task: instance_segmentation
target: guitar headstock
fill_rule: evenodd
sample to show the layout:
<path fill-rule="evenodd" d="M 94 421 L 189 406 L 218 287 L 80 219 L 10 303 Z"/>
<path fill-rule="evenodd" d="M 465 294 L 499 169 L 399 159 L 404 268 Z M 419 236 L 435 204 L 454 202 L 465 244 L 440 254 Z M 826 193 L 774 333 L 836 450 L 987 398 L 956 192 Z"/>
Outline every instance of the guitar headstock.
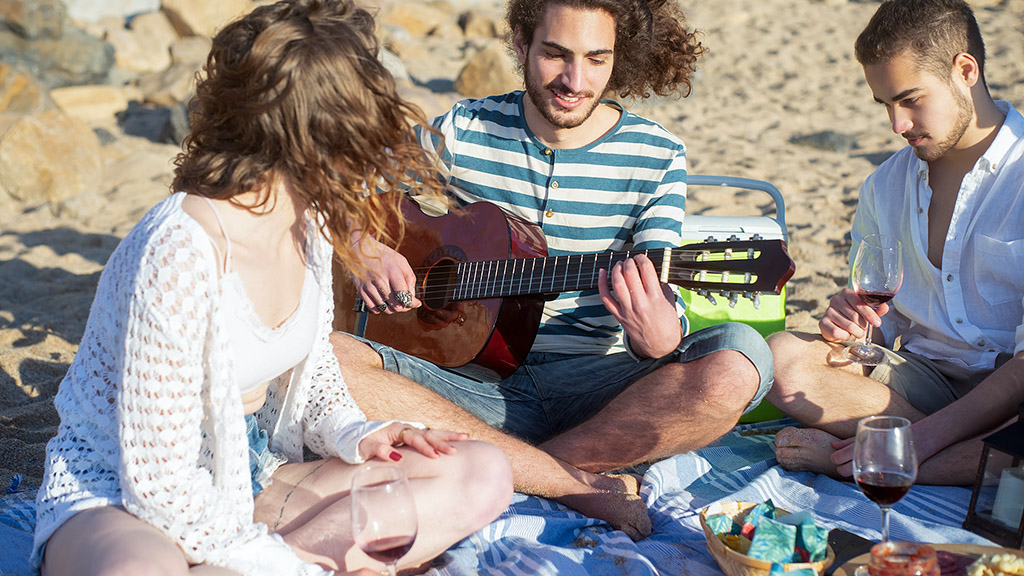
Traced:
<path fill-rule="evenodd" d="M 711 239 L 703 242 L 692 243 L 672 251 L 668 282 L 704 295 L 714 302 L 713 292 L 729 298 L 732 306 L 741 295 L 752 299 L 757 305 L 757 294 L 764 293 L 780 294 L 786 282 L 795 274 L 795 263 L 788 254 L 786 242 L 780 239 L 761 239 L 718 241 Z"/>

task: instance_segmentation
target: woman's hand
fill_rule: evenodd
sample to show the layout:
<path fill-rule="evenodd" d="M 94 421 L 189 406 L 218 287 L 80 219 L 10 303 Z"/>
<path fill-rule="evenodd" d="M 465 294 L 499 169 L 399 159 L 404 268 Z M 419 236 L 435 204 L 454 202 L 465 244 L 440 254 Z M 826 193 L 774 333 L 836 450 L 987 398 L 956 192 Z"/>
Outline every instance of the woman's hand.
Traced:
<path fill-rule="evenodd" d="M 856 293 L 853 289 L 845 288 L 839 293 L 832 297 L 828 308 L 819 323 L 819 328 L 824 339 L 830 342 L 843 342 L 858 338 L 863 338 L 866 333 L 866 326 L 869 321 L 876 328 L 881 325 L 881 319 L 889 310 L 889 305 L 885 303 L 873 308 L 865 303 Z"/>
<path fill-rule="evenodd" d="M 465 433 L 429 429 L 421 430 L 407 424 L 396 422 L 364 438 L 359 445 L 359 453 L 365 461 L 375 456 L 383 460 L 397 461 L 401 460 L 401 454 L 393 449 L 394 447 L 407 446 L 430 458 L 437 458 L 442 454 L 453 455 L 458 451 L 449 443 L 468 440 L 469 436 Z"/>
<path fill-rule="evenodd" d="M 359 296 L 372 314 L 403 312 L 420 306 L 421 302 L 416 297 L 416 276 L 406 258 L 395 250 L 379 242 L 369 235 L 360 238 L 355 247 L 361 258 L 367 277 L 364 279 L 353 276 L 353 282 Z"/>

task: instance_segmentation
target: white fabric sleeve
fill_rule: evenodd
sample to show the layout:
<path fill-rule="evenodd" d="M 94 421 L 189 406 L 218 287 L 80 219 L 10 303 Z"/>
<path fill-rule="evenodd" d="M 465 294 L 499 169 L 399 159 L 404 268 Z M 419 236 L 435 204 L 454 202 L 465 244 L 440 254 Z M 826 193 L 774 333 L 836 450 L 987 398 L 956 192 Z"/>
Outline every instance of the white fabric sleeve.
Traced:
<path fill-rule="evenodd" d="M 140 263 L 135 284 L 124 283 L 134 290 L 128 309 L 123 366 L 118 373 L 121 452 L 120 482 L 124 507 L 131 513 L 162 531 L 180 546 L 189 562 L 216 565 L 238 570 L 247 575 L 330 574 L 319 566 L 302 561 L 282 539 L 268 535 L 264 526 L 253 524 L 251 500 L 233 498 L 216 488 L 212 473 L 200 464 L 204 441 L 204 380 L 208 376 L 206 362 L 213 293 L 216 289 L 213 267 L 184 234 L 169 234 L 154 241 Z M 252 563 L 255 549 L 259 551 L 259 566 Z"/>

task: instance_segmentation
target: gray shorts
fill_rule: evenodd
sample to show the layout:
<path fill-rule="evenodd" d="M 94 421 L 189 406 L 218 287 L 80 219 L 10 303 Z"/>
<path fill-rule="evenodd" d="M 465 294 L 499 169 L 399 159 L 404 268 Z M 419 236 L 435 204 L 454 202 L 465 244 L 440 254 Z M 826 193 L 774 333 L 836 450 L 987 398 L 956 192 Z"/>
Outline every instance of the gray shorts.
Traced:
<path fill-rule="evenodd" d="M 961 398 L 991 374 L 994 370 L 972 372 L 963 367 L 947 361 L 935 360 L 903 350 L 895 351 L 885 349 L 888 363 L 876 366 L 869 376 L 890 388 L 906 399 L 915 408 L 925 414 L 931 414 Z M 996 369 L 1011 358 L 1011 354 L 1000 354 L 995 363 Z"/>
<path fill-rule="evenodd" d="M 717 351 L 734 350 L 743 354 L 754 364 L 760 375 L 759 387 L 746 411 L 756 407 L 771 387 L 773 370 L 772 357 L 763 337 L 747 324 L 725 323 L 701 330 L 684 338 L 675 352 L 662 358 L 637 361 L 624 352 L 605 355 L 576 355 L 552 353 L 530 353 L 523 364 L 509 377 L 499 382 L 482 382 L 445 369 L 377 343 L 366 341 L 381 355 L 385 369 L 403 375 L 459 405 L 491 426 L 535 444 L 540 443 L 589 419 L 635 381 L 671 362 L 690 362 Z M 686 411 L 686 399 L 652 399 L 652 402 L 679 401 L 679 411 Z"/>

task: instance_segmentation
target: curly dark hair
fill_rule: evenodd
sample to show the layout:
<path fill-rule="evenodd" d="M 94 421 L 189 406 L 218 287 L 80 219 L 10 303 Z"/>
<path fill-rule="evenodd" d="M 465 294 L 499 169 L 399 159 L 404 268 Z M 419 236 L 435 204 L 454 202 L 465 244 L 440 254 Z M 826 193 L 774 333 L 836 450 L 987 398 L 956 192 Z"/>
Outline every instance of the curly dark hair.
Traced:
<path fill-rule="evenodd" d="M 559 5 L 588 10 L 603 10 L 612 16 L 616 23 L 616 37 L 613 69 L 607 90 L 622 96 L 646 99 L 653 93 L 664 97 L 676 92 L 685 97 L 691 93 L 693 76 L 697 69 L 699 60 L 707 50 L 698 39 L 698 32 L 687 30 L 685 16 L 676 0 L 509 0 L 506 16 L 512 35 L 518 31 L 527 47 L 532 44 L 535 29 L 543 19 L 548 5 Z"/>
<path fill-rule="evenodd" d="M 355 273 L 360 273 L 359 259 L 349 240 L 356 229 L 396 244 L 404 230 L 398 209 L 400 194 L 382 194 L 374 192 L 414 187 L 419 192 L 441 194 L 435 167 L 428 160 L 414 135 L 414 126 L 428 126 L 421 110 L 399 98 L 393 78 L 378 59 L 379 48 L 372 15 L 351 0 L 287 0 L 259 7 L 217 32 L 203 72 L 198 74 L 196 92 L 191 104 L 192 130 L 175 161 L 176 167 L 172 189 L 219 199 L 233 199 L 241 193 L 264 190 L 284 178 L 321 221 L 321 231 L 333 241 L 338 259 Z M 389 219 L 400 223 L 396 236 L 385 236 Z"/>
<path fill-rule="evenodd" d="M 978 61 L 980 77 L 984 80 L 985 47 L 978 24 L 970 6 L 962 0 L 887 0 L 882 3 L 856 41 L 855 54 L 859 63 L 866 65 L 885 63 L 905 53 L 909 54 L 920 70 L 929 72 L 948 82 L 955 57 L 959 54 L 968 53 Z"/>

